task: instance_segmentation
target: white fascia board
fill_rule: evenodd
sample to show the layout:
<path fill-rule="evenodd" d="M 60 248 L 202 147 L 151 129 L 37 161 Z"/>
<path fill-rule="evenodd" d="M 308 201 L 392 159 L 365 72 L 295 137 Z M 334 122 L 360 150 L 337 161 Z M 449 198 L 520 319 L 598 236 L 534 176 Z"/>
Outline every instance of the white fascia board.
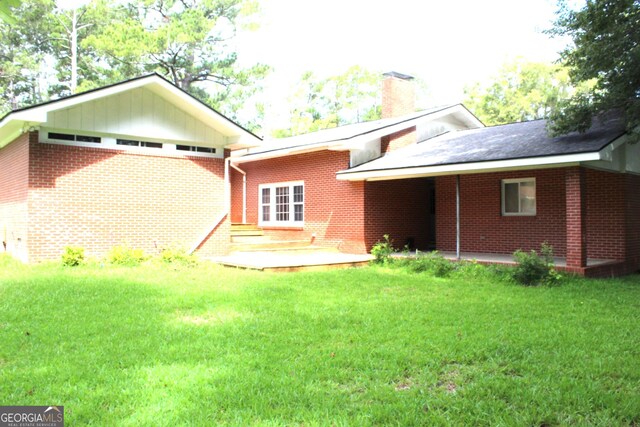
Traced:
<path fill-rule="evenodd" d="M 531 169 L 578 165 L 582 162 L 601 160 L 600 152 L 588 153 L 521 159 L 481 162 L 460 164 L 393 169 L 350 173 L 343 171 L 338 172 L 336 176 L 337 180 L 354 181 L 372 181 L 402 179 L 459 174 L 484 173 L 507 170 Z"/>
<path fill-rule="evenodd" d="M 278 158 L 284 157 L 292 155 L 303 154 L 325 150 L 329 149 L 329 145 L 327 144 L 297 147 L 296 147 L 257 154 L 241 156 L 231 156 L 231 162 L 235 164 L 246 163 L 256 161 Z"/>

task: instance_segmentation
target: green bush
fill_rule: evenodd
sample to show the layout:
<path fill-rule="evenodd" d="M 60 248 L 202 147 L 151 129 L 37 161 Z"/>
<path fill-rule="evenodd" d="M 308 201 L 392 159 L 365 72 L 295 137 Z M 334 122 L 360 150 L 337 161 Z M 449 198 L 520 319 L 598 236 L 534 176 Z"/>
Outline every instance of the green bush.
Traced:
<path fill-rule="evenodd" d="M 526 252 L 518 250 L 513 254 L 516 264 L 512 271 L 512 278 L 518 283 L 527 286 L 534 286 L 542 284 L 549 284 L 557 281 L 560 277 L 554 268 L 553 253 L 552 247 L 545 242 L 541 245 L 540 254 L 533 250 Z"/>
<path fill-rule="evenodd" d="M 383 237 L 384 241 L 379 241 L 372 246 L 371 253 L 375 258 L 373 262 L 379 264 L 388 264 L 390 260 L 391 256 L 395 251 L 392 240 L 390 240 L 390 236 L 386 233 Z"/>
<path fill-rule="evenodd" d="M 455 267 L 453 263 L 447 260 L 437 251 L 422 253 L 417 253 L 416 257 L 411 259 L 411 260 L 407 265 L 412 272 L 429 272 L 438 277 L 446 277 L 453 271 Z"/>
<path fill-rule="evenodd" d="M 112 248 L 109 253 L 107 257 L 108 262 L 112 264 L 118 265 L 129 266 L 136 266 L 147 259 L 147 257 L 142 249 L 135 249 L 130 247 L 126 245 L 121 245 Z"/>
<path fill-rule="evenodd" d="M 176 247 L 167 247 L 162 250 L 160 254 L 160 260 L 166 263 L 171 264 L 179 264 L 183 265 L 190 266 L 197 264 L 197 260 L 196 256 L 187 252 L 184 248 Z"/>
<path fill-rule="evenodd" d="M 86 260 L 85 253 L 85 249 L 81 247 L 73 246 L 66 246 L 62 255 L 62 265 L 71 267 L 78 266 L 84 264 Z"/>

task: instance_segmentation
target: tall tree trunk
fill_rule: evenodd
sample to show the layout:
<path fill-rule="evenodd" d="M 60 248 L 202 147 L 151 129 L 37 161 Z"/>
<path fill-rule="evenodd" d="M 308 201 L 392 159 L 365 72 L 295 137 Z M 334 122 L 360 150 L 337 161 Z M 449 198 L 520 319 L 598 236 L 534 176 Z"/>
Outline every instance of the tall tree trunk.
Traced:
<path fill-rule="evenodd" d="M 71 58 L 71 69 L 70 90 L 72 94 L 76 93 L 78 76 L 77 75 L 78 72 L 77 67 L 78 54 L 77 37 L 77 9 L 73 9 L 72 19 L 71 26 L 71 50 L 70 54 Z"/>

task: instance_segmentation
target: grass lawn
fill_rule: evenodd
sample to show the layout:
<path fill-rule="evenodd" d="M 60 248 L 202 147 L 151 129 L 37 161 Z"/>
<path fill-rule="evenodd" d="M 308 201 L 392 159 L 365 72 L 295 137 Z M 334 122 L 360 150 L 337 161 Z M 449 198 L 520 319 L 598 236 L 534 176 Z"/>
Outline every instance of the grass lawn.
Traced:
<path fill-rule="evenodd" d="M 577 425 L 640 426 L 640 275 L 613 280 L 570 279 L 554 287 L 524 287 L 501 281 L 489 273 L 442 278 L 377 267 L 326 272 L 273 274 L 221 268 L 206 264 L 193 268 L 151 265 L 129 268 L 90 266 L 67 269 L 56 265 L 16 266 L 0 260 L 0 405 L 64 405 L 67 425 L 127 426 L 162 425 L 509 425 L 528 426 Z"/>

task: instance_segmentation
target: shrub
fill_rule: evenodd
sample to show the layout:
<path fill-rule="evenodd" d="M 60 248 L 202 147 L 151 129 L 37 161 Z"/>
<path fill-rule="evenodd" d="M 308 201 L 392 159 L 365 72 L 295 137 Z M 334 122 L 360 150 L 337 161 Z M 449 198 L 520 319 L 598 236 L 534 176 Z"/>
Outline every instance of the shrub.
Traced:
<path fill-rule="evenodd" d="M 162 249 L 160 255 L 160 260 L 166 263 L 171 264 L 178 264 L 190 266 L 197 264 L 197 259 L 195 255 L 187 253 L 187 252 L 184 248 L 176 247 L 169 247 Z"/>
<path fill-rule="evenodd" d="M 107 257 L 107 259 L 111 264 L 129 266 L 137 266 L 147 258 L 142 249 L 134 249 L 125 245 L 121 245 L 115 247 L 111 249 Z"/>
<path fill-rule="evenodd" d="M 419 253 L 408 265 L 409 269 L 414 272 L 430 272 L 437 277 L 447 277 L 455 267 L 453 263 L 447 260 L 437 251 L 433 251 L 426 253 Z"/>
<path fill-rule="evenodd" d="M 86 260 L 85 255 L 85 249 L 81 247 L 73 246 L 66 246 L 62 255 L 62 265 L 71 267 L 78 266 L 84 264 Z"/>
<path fill-rule="evenodd" d="M 533 286 L 545 283 L 552 283 L 557 281 L 560 277 L 554 268 L 553 253 L 552 247 L 545 242 L 541 245 L 540 256 L 534 249 L 527 253 L 518 249 L 513 255 L 517 264 L 512 271 L 512 277 L 516 282 L 526 286 Z"/>
<path fill-rule="evenodd" d="M 388 234 L 385 234 L 383 237 L 384 241 L 379 241 L 372 246 L 371 253 L 374 257 L 374 263 L 383 264 L 387 264 L 395 250 L 393 246 L 393 243 Z"/>

